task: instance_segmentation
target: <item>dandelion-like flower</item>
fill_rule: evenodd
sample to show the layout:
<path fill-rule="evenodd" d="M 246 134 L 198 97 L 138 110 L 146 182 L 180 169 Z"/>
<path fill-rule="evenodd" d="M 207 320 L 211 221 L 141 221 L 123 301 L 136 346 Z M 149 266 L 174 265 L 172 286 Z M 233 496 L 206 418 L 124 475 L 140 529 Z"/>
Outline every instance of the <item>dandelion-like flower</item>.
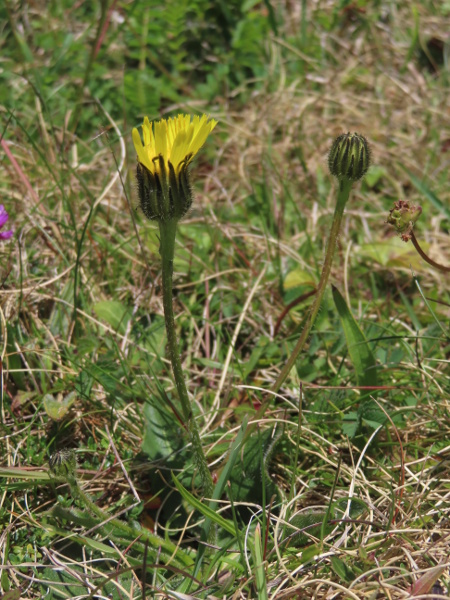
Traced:
<path fill-rule="evenodd" d="M 3 205 L 0 205 L 0 229 L 6 224 L 9 218 L 9 216 L 5 209 Z M 0 231 L 0 240 L 5 240 L 11 238 L 13 234 L 13 230 L 9 230 L 7 231 Z"/>
<path fill-rule="evenodd" d="M 214 119 L 209 119 L 207 115 L 196 116 L 191 120 L 191 115 L 179 115 L 174 118 L 164 119 L 151 123 L 146 116 L 142 125 L 143 143 L 137 128 L 133 129 L 132 136 L 138 159 L 137 172 L 137 178 L 140 206 L 145 216 L 149 219 L 163 221 L 172 219 L 179 220 L 187 213 L 192 203 L 192 195 L 188 169 L 189 165 L 217 123 Z"/>

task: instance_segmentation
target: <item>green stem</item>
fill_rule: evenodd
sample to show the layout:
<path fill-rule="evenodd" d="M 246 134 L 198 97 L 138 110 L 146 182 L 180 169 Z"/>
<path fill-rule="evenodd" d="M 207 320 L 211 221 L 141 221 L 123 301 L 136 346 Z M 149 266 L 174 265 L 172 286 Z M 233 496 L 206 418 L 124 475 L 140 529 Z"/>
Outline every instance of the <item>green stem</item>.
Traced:
<path fill-rule="evenodd" d="M 182 409 L 183 417 L 186 423 L 193 451 L 195 464 L 200 476 L 205 497 L 212 498 L 214 486 L 203 449 L 196 422 L 192 414 L 192 410 L 183 374 L 175 326 L 172 297 L 173 293 L 173 265 L 177 224 L 176 219 L 166 221 L 159 221 L 160 239 L 160 253 L 162 261 L 162 275 L 163 303 L 169 352 L 175 383 Z"/>
<path fill-rule="evenodd" d="M 344 210 L 350 194 L 352 182 L 347 180 L 340 180 L 339 186 L 338 196 L 331 229 L 327 245 L 321 276 L 313 303 L 308 314 L 305 326 L 299 339 L 289 359 L 283 368 L 273 387 L 274 392 L 278 391 L 293 367 L 310 334 L 319 310 L 329 277 L 331 270 L 335 249 L 339 233 Z"/>
<path fill-rule="evenodd" d="M 183 375 L 176 333 L 172 298 L 173 294 L 173 267 L 177 222 L 173 220 L 159 222 L 160 236 L 160 252 L 162 263 L 162 280 L 163 304 L 168 345 L 170 359 L 172 365 L 173 373 L 178 394 L 182 409 L 183 417 L 187 423 L 191 417 L 191 406 Z"/>
<path fill-rule="evenodd" d="M 148 542 L 151 547 L 157 551 L 162 551 L 166 554 L 173 557 L 174 562 L 186 566 L 191 566 L 193 561 L 190 557 L 173 543 L 158 536 L 145 529 L 137 529 L 128 525 L 119 519 L 115 518 L 110 518 L 109 514 L 101 509 L 93 502 L 88 494 L 82 490 L 74 476 L 69 476 L 66 478 L 57 478 L 61 480 L 63 479 L 68 483 L 73 497 L 78 498 L 85 504 L 86 508 L 90 511 L 102 521 L 107 521 L 117 530 L 121 530 L 129 539 L 138 538 L 142 541 Z"/>

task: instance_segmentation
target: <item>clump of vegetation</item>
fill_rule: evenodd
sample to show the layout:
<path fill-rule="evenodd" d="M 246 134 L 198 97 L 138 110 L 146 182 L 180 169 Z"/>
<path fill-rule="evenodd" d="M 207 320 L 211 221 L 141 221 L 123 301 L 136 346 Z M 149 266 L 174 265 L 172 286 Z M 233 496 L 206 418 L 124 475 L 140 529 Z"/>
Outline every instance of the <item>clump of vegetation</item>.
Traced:
<path fill-rule="evenodd" d="M 40 7 L 8 1 L 0 11 L 3 18 L 0 104 L 4 119 L 1 133 L 0 280 L 1 554 L 0 595 L 6 598 L 363 598 L 446 597 L 450 591 L 448 563 L 449 312 L 448 117 L 448 75 L 442 49 L 450 23 L 445 3 L 312 3 L 191 1 L 71 3 L 64 1 Z"/>

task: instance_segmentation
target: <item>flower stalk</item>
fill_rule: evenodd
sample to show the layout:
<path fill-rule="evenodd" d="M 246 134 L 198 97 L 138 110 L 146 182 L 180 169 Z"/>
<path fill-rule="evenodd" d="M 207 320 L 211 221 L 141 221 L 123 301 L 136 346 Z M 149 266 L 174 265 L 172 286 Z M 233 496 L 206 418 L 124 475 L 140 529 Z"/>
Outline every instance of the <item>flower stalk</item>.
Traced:
<path fill-rule="evenodd" d="M 370 164 L 370 151 L 366 139 L 361 135 L 348 133 L 340 135 L 333 144 L 329 152 L 328 161 L 330 172 L 338 179 L 339 185 L 336 205 L 321 274 L 314 300 L 309 311 L 304 328 L 291 355 L 279 375 L 273 387 L 274 392 L 278 391 L 286 379 L 308 339 L 317 317 L 327 285 L 332 266 L 337 241 L 346 204 L 349 198 L 353 182 L 362 178 L 367 171 Z"/>
<path fill-rule="evenodd" d="M 173 264 L 177 224 L 175 220 L 159 221 L 160 241 L 160 252 L 162 263 L 162 282 L 163 302 L 168 349 L 175 383 L 182 410 L 183 417 L 185 422 L 192 447 L 194 458 L 202 483 L 204 495 L 208 498 L 212 497 L 214 486 L 203 449 L 197 425 L 192 413 L 192 409 L 183 373 L 175 326 L 173 306 Z"/>
<path fill-rule="evenodd" d="M 142 129 L 143 143 L 137 128 L 132 131 L 134 145 L 138 156 L 137 177 L 140 208 L 147 218 L 158 222 L 160 237 L 160 253 L 162 264 L 162 281 L 163 303 L 169 356 L 182 413 L 192 447 L 195 464 L 200 476 L 204 495 L 208 498 L 212 497 L 214 486 L 203 449 L 198 428 L 193 413 L 183 373 L 175 325 L 173 306 L 173 268 L 177 223 L 190 209 L 192 202 L 192 191 L 190 183 L 188 167 L 216 124 L 205 115 L 191 119 L 190 115 L 179 115 L 174 118 L 161 120 L 152 124 L 145 117 Z"/>
<path fill-rule="evenodd" d="M 328 281 L 332 266 L 336 245 L 346 204 L 349 198 L 352 182 L 347 180 L 340 180 L 339 186 L 338 196 L 327 246 L 321 276 L 317 288 L 313 303 L 308 314 L 305 326 L 290 357 L 284 366 L 275 383 L 273 391 L 278 391 L 293 367 L 300 353 L 303 349 L 310 334 L 321 305 Z"/>

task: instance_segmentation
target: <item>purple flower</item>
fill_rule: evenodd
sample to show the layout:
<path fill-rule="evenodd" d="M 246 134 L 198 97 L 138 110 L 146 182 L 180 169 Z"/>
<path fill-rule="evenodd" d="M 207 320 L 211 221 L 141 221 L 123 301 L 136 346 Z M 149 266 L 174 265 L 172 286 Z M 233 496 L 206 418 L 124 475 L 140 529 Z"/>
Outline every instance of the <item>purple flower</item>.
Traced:
<path fill-rule="evenodd" d="M 9 218 L 9 216 L 5 209 L 3 205 L 0 205 L 0 229 L 5 225 Z M 0 240 L 5 240 L 11 238 L 13 234 L 13 230 L 7 230 L 9 231 L 0 232 Z"/>

